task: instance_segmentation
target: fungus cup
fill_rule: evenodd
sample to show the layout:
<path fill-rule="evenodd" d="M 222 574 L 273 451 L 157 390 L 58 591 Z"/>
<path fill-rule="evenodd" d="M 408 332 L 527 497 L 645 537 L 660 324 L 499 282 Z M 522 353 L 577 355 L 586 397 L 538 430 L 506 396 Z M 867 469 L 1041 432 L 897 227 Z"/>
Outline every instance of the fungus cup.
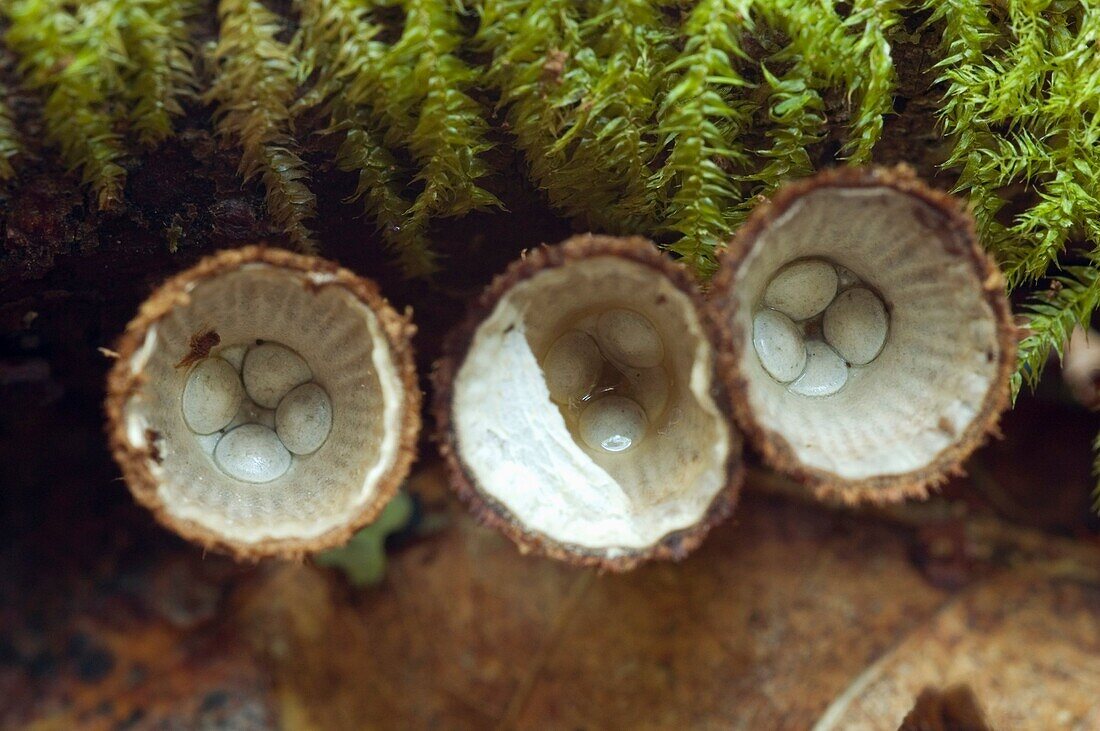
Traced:
<path fill-rule="evenodd" d="M 117 360 L 109 374 L 106 407 L 111 449 L 135 498 L 169 528 L 201 545 L 242 557 L 297 556 L 343 543 L 357 529 L 374 518 L 395 493 L 412 462 L 420 421 L 420 398 L 410 342 L 414 329 L 409 317 L 396 314 L 373 283 L 322 259 L 256 246 L 217 253 L 167 281 L 148 298 L 119 340 Z"/>
<path fill-rule="evenodd" d="M 454 488 L 482 521 L 503 531 L 522 549 L 578 564 L 625 571 L 650 558 L 682 558 L 733 508 L 741 478 L 741 438 L 728 415 L 728 397 L 717 368 L 717 350 L 724 339 L 721 327 L 708 317 L 692 277 L 643 239 L 585 235 L 529 252 L 498 277 L 472 306 L 464 323 L 450 334 L 433 376 L 439 438 Z"/>
<path fill-rule="evenodd" d="M 722 366 L 731 373 L 734 414 L 767 463 L 806 482 L 817 494 L 849 501 L 891 502 L 910 496 L 920 497 L 951 474 L 993 429 L 1008 400 L 1008 384 L 1015 362 L 1016 338 L 1000 272 L 978 245 L 971 216 L 956 199 L 929 189 L 906 168 L 837 169 L 785 187 L 754 211 L 726 251 L 712 291 L 712 302 L 733 337 Z"/>

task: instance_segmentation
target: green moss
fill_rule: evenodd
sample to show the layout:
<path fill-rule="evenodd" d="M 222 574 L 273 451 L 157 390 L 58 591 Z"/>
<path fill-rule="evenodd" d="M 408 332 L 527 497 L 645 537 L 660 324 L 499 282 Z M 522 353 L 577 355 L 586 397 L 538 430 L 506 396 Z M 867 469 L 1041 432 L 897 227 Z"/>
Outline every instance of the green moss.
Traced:
<path fill-rule="evenodd" d="M 498 92 L 516 145 L 524 154 L 532 176 L 553 204 L 592 227 L 614 232 L 644 232 L 658 236 L 703 275 L 713 270 L 715 254 L 757 195 L 769 192 L 786 179 L 812 171 L 808 148 L 822 141 L 830 129 L 824 94 L 838 89 L 851 107 L 849 131 L 842 153 L 855 162 L 866 161 L 881 133 L 883 115 L 891 110 L 894 73 L 887 33 L 898 21 L 898 1 L 864 0 L 845 18 L 830 3 L 813 0 L 702 0 L 686 8 L 644 0 L 628 2 L 586 2 L 487 0 L 480 4 L 479 47 L 494 54 L 486 84 Z M 756 56 L 743 49 L 751 38 Z"/>
<path fill-rule="evenodd" d="M 7 180 L 15 177 L 15 170 L 13 164 L 13 160 L 22 150 L 20 139 L 9 111 L 2 100 L 6 93 L 4 87 L 0 84 L 0 180 Z"/>
<path fill-rule="evenodd" d="M 49 140 L 59 148 L 62 160 L 71 169 L 78 170 L 101 208 L 112 207 L 121 201 L 126 172 L 119 163 L 124 154 L 123 138 L 116 130 L 116 119 L 108 105 L 118 91 L 125 61 L 125 50 L 119 30 L 123 24 L 124 9 L 121 1 L 84 3 L 74 9 L 64 0 L 16 0 L 5 7 L 10 26 L 5 37 L 7 45 L 20 57 L 19 69 L 27 85 L 43 94 L 45 130 Z"/>
<path fill-rule="evenodd" d="M 1100 8 L 1086 0 L 746 0 L 473 0 L 466 6 L 447 0 L 297 0 L 289 16 L 277 15 L 258 0 L 221 0 L 219 39 L 205 96 L 215 107 L 218 131 L 242 149 L 242 175 L 264 181 L 271 218 L 304 250 L 314 246 L 308 223 L 315 209 L 299 145 L 311 132 L 334 138 L 335 165 L 358 176 L 357 196 L 400 266 L 411 275 L 425 275 L 440 266 L 427 234 L 432 221 L 501 205 L 487 189 L 494 179 L 492 139 L 516 150 L 531 180 L 557 209 L 591 229 L 652 235 L 705 276 L 714 268 L 715 254 L 757 199 L 785 181 L 808 173 L 829 149 L 855 164 L 872 160 L 893 106 L 896 77 L 894 48 L 902 22 L 923 37 L 927 68 L 938 76 L 939 117 L 951 154 L 943 166 L 973 203 L 984 243 L 1003 266 L 1011 287 L 1038 292 L 1022 313 L 1031 334 L 1023 343 L 1016 387 L 1037 381 L 1050 353 L 1060 353 L 1072 322 L 1090 322 L 1096 306 L 1095 257 L 1100 255 L 1100 205 L 1094 188 L 1100 177 Z M 164 0 L 14 0 L 4 6 L 7 45 L 18 55 L 23 84 L 43 96 L 46 134 L 105 207 L 121 200 L 130 143 L 153 144 L 171 134 L 172 122 L 195 85 L 186 23 L 190 5 Z M 0 175 L 9 176 L 18 144 L 9 119 L 0 111 Z M 1053 275 L 1062 289 L 1047 293 Z"/>
<path fill-rule="evenodd" d="M 186 17 L 194 10 L 192 0 L 85 0 L 75 3 L 58 0 L 17 0 L 2 7 L 10 23 L 4 41 L 19 56 L 19 70 L 26 85 L 41 94 L 47 138 L 60 149 L 62 161 L 71 169 L 79 171 L 83 182 L 89 186 L 101 209 L 121 203 L 126 175 L 121 163 L 128 153 L 125 138 L 129 133 L 145 146 L 152 146 L 172 134 L 172 117 L 182 114 L 180 99 L 193 94 L 195 83 Z M 11 157 L 12 139 L 8 117 L 0 113 L 0 175 Z"/>
<path fill-rule="evenodd" d="M 1038 383 L 1044 367 L 1053 351 L 1061 358 L 1074 329 L 1080 326 L 1088 327 L 1092 315 L 1100 303 L 1100 256 L 1095 255 L 1091 266 L 1066 266 L 1062 272 L 1051 279 L 1052 284 L 1049 289 L 1036 295 L 1023 309 L 1023 316 L 1026 322 L 1025 336 L 1020 343 L 1020 368 L 1013 378 L 1013 395 L 1018 394 L 1023 383 L 1033 387 Z"/>
<path fill-rule="evenodd" d="M 854 0 L 852 13 L 844 22 L 846 29 L 856 29 L 859 35 L 850 41 L 854 58 L 859 59 L 857 63 L 848 65 L 847 82 L 849 96 L 859 99 L 856 115 L 845 151 L 851 164 L 871 161 L 873 148 L 881 136 L 885 116 L 893 112 L 893 92 L 896 79 L 890 37 L 891 30 L 901 21 L 900 11 L 906 4 L 904 0 Z"/>
<path fill-rule="evenodd" d="M 388 47 L 376 39 L 382 27 L 371 19 L 368 7 L 354 0 L 302 0 L 298 4 L 302 37 L 303 77 L 310 79 L 307 89 L 293 109 L 298 116 L 319 108 L 328 122 L 320 131 L 323 136 L 342 135 L 334 161 L 341 170 L 357 173 L 359 182 L 353 198 L 362 201 L 364 209 L 373 219 L 397 262 L 409 276 L 420 276 L 431 273 L 437 265 L 421 220 L 419 226 L 412 225 L 407 214 L 412 204 L 405 193 L 411 176 L 381 139 L 391 121 L 384 106 L 374 103 L 381 98 L 381 75 Z"/>
<path fill-rule="evenodd" d="M 454 4 L 443 0 L 408 0 L 400 5 L 405 17 L 400 34 L 391 45 L 377 39 L 383 26 L 372 16 L 372 6 L 348 0 L 303 0 L 299 4 L 302 54 L 309 83 L 296 112 L 320 107 L 327 122 L 321 133 L 344 135 L 335 158 L 340 169 L 359 173 L 357 193 L 404 271 L 411 276 L 425 276 L 437 269 L 437 257 L 426 236 L 429 221 L 501 205 L 495 196 L 481 187 L 481 180 L 493 173 L 483 156 L 491 148 L 484 108 L 468 94 L 480 73 L 456 54 L 466 39 Z"/>
<path fill-rule="evenodd" d="M 223 0 L 219 3 L 220 39 L 212 54 L 215 76 L 205 98 L 216 105 L 216 123 L 220 134 L 241 147 L 240 173 L 245 180 L 259 178 L 264 185 L 269 215 L 287 234 L 293 245 L 305 252 L 315 251 L 315 242 L 306 222 L 315 216 L 315 197 L 306 184 L 308 173 L 291 127 L 289 107 L 297 95 L 299 71 L 294 48 L 276 38 L 283 28 L 281 20 L 256 0 Z"/>
<path fill-rule="evenodd" d="M 1083 234 L 1095 240 L 1099 210 L 1093 188 L 1100 172 L 1100 129 L 1095 121 L 1100 104 L 1100 55 L 1096 54 L 1100 25 L 1100 10 L 1078 2 L 1021 2 L 1014 0 L 1000 6 L 970 2 L 965 4 L 966 22 L 948 21 L 943 45 L 948 56 L 938 64 L 948 88 L 942 112 L 946 129 L 956 141 L 949 165 L 963 167 L 958 189 L 972 194 L 985 242 L 997 255 L 1012 286 L 1043 277 L 1071 240 Z M 1026 186 L 1025 209 L 1011 216 L 1000 215 L 1009 201 L 1009 186 Z"/>
<path fill-rule="evenodd" d="M 478 77 L 479 70 L 460 59 L 456 52 L 464 40 L 454 5 L 450 0 L 406 0 L 402 5 L 405 14 L 403 32 L 381 60 L 382 68 L 378 81 L 379 97 L 388 126 L 382 138 L 385 144 L 405 147 L 416 167 L 414 182 L 419 189 L 401 227 L 420 233 L 432 218 L 461 216 L 469 212 L 501 205 L 499 200 L 480 186 L 480 181 L 492 173 L 482 155 L 492 147 L 487 138 L 488 125 L 481 106 L 468 94 Z"/>
<path fill-rule="evenodd" d="M 957 190 L 971 197 L 984 244 L 997 256 L 1012 288 L 1028 285 L 1052 273 L 1058 290 L 1040 292 L 1022 314 L 1028 335 L 1020 346 L 1020 365 L 1014 393 L 1025 383 L 1035 385 L 1051 352 L 1060 354 L 1075 323 L 1089 324 L 1099 302 L 1095 256 L 1100 252 L 1100 205 L 1095 188 L 1100 175 L 1100 8 L 1091 3 L 1055 0 L 1010 0 L 1002 4 L 975 0 L 952 0 L 927 3 L 945 28 L 938 67 L 947 89 L 940 115 L 955 145 L 946 167 L 961 169 Z M 1063 257 L 1069 262 L 1083 258 L 1087 266 L 1064 266 Z M 1087 246 L 1069 252 L 1067 248 L 1086 240 Z"/>
<path fill-rule="evenodd" d="M 656 120 L 659 97 L 666 83 L 661 73 L 675 57 L 674 34 L 654 4 L 645 0 L 603 0 L 592 7 L 592 14 L 580 28 L 582 38 L 591 51 L 591 71 L 592 85 L 567 128 L 552 145 L 551 152 L 563 151 L 576 144 L 571 163 L 575 177 L 582 179 L 594 164 L 607 171 L 607 201 L 600 209 L 601 227 L 619 234 L 654 229 L 659 219 L 659 202 L 652 188 L 652 162 L 660 149 L 660 135 Z M 595 207 L 590 201 L 586 206 L 591 210 Z"/>
<path fill-rule="evenodd" d="M 598 162 L 579 178 L 573 161 L 578 149 L 583 149 L 583 135 L 573 121 L 584 92 L 593 87 L 590 66 L 577 62 L 567 69 L 566 60 L 575 61 L 583 45 L 580 30 L 580 9 L 578 4 L 561 0 L 535 0 L 529 3 L 513 0 L 487 0 L 481 7 L 481 25 L 478 32 L 480 47 L 493 55 L 486 79 L 498 96 L 515 146 L 524 153 L 530 176 L 537 185 L 546 190 L 552 203 L 569 214 L 580 217 L 596 218 L 621 187 L 610 176 L 608 168 Z M 567 146 L 554 146 L 567 131 L 573 139 Z M 598 202 L 593 215 L 587 201 Z"/>
<path fill-rule="evenodd" d="M 681 54 L 664 69 L 669 82 L 658 111 L 658 134 L 666 146 L 667 159 L 650 180 L 665 202 L 663 230 L 679 235 L 671 247 L 704 274 L 713 269 L 713 252 L 728 236 L 731 228 L 727 210 L 740 199 L 735 171 L 744 170 L 750 158 L 741 141 L 750 126 L 752 107 L 735 99 L 737 90 L 750 85 L 734 68 L 739 58 L 747 58 L 739 43 L 742 35 L 752 30 L 748 8 L 751 3 L 734 0 L 702 0 L 687 17 L 681 30 L 688 39 Z"/>
<path fill-rule="evenodd" d="M 133 132 L 143 146 L 153 147 L 173 133 L 173 118 L 183 115 L 182 99 L 193 96 L 197 86 L 192 59 L 194 48 L 190 41 L 189 17 L 197 11 L 194 0 L 129 0 L 126 9 L 126 24 L 120 29 L 128 58 L 123 87 L 123 95 L 127 102 Z"/>

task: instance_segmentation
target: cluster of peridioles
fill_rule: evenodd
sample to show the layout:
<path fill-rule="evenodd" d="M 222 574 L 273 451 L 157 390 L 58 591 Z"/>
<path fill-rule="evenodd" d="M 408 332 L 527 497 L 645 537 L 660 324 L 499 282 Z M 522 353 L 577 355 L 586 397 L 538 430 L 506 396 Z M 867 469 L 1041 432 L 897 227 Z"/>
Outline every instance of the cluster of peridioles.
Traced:
<path fill-rule="evenodd" d="M 261 342 L 250 346 L 237 345 L 224 348 L 197 363 L 189 373 L 183 390 L 181 406 L 185 422 L 212 456 L 216 465 L 230 477 L 249 483 L 266 483 L 280 477 L 288 471 L 295 456 L 305 456 L 317 451 L 327 439 L 332 426 L 332 404 L 324 389 L 312 381 L 312 372 L 305 360 L 291 349 L 278 343 Z"/>
<path fill-rule="evenodd" d="M 574 562 L 625 571 L 646 559 L 683 556 L 734 504 L 741 476 L 741 427 L 768 462 L 817 490 L 856 500 L 879 501 L 920 494 L 978 445 L 1004 408 L 1015 340 L 999 272 L 977 245 L 971 218 L 959 202 L 924 187 L 906 168 L 835 170 L 789 186 L 754 213 L 732 242 L 708 297 L 686 271 L 644 239 L 583 236 L 529 253 L 494 281 L 448 338 L 433 378 L 440 445 L 455 488 L 481 517 L 527 549 Z M 165 308 L 201 307 L 199 283 L 262 275 L 286 288 L 333 327 L 371 341 L 348 366 L 362 370 L 337 386 L 318 381 L 310 365 L 341 358 L 340 352 L 312 352 L 297 331 L 295 350 L 282 343 L 262 310 L 253 314 L 266 340 L 214 350 L 185 373 L 154 367 L 156 349 L 181 347 L 154 337 L 157 321 L 147 310 L 128 327 L 110 383 L 108 406 L 114 451 L 136 496 L 182 534 L 242 555 L 302 553 L 335 545 L 381 506 L 406 475 L 420 420 L 410 341 L 413 330 L 377 293 L 376 285 L 321 260 L 258 248 L 219 254 L 172 280 L 192 298 L 152 297 Z M 293 460 L 318 453 L 328 439 L 341 443 L 328 472 L 297 473 Z M 166 459 L 189 438 L 203 444 L 203 458 Z M 220 513 L 248 501 L 247 532 Z M 357 418 L 336 424 L 332 416 L 354 402 Z M 335 526 L 307 536 L 315 513 Z M 208 320 L 217 328 L 217 312 L 195 312 Z M 264 498 L 268 483 L 282 491 Z M 171 480 L 172 490 L 149 490 Z M 226 494 L 210 497 L 211 483 Z"/>
<path fill-rule="evenodd" d="M 567 423 L 591 449 L 613 453 L 625 452 L 636 446 L 646 437 L 650 424 L 658 421 L 667 404 L 669 389 L 668 371 L 662 364 L 665 355 L 662 339 L 652 324 L 641 314 L 629 309 L 614 308 L 604 312 L 583 317 L 553 342 L 541 363 L 550 398 L 560 406 Z"/>
<path fill-rule="evenodd" d="M 869 365 L 881 352 L 887 341 L 889 318 L 884 302 L 850 270 L 823 260 L 803 259 L 793 262 L 776 274 L 765 289 L 760 309 L 753 318 L 753 343 L 763 367 L 776 380 L 787 385 L 791 392 L 805 396 L 821 397 L 835 394 L 847 384 L 851 367 Z"/>

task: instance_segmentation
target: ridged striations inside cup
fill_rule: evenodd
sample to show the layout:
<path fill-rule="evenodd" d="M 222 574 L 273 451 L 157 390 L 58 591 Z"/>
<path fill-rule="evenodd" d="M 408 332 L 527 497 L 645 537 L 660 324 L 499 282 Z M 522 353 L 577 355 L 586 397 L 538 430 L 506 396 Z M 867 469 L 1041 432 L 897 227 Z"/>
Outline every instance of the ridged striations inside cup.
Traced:
<path fill-rule="evenodd" d="M 949 198 L 928 191 L 906 173 L 897 171 L 845 171 L 826 175 L 782 194 L 750 220 L 736 241 L 714 292 L 735 333 L 735 367 L 741 382 L 739 411 L 768 461 L 830 491 L 875 500 L 909 492 L 917 495 L 976 447 L 1005 404 L 1008 373 L 1014 358 L 1014 342 L 1000 275 L 976 245 L 969 219 Z M 809 368 L 815 354 L 828 357 L 830 387 L 813 391 L 775 377 L 764 364 L 791 365 L 788 341 L 778 360 L 761 340 L 762 323 L 775 316 L 776 297 L 766 297 L 769 285 L 792 266 L 809 261 L 835 265 L 841 273 L 837 294 L 823 314 L 797 321 L 811 310 L 797 312 L 789 321 L 810 346 Z M 789 296 L 797 305 L 807 300 Z"/>

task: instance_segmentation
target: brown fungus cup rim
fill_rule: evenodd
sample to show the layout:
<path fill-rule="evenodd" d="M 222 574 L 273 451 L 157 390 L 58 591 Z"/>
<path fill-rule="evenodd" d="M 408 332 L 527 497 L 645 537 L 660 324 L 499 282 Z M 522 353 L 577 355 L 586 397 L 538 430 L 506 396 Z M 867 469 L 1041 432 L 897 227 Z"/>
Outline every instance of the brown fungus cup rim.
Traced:
<path fill-rule="evenodd" d="M 997 435 L 997 423 L 1009 400 L 1009 381 L 1015 367 L 1017 339 L 1001 271 L 979 245 L 974 220 L 964 203 L 955 197 L 927 187 L 907 165 L 892 167 L 837 168 L 783 186 L 772 198 L 756 207 L 723 253 L 709 297 L 717 316 L 730 331 L 732 346 L 722 352 L 723 368 L 731 381 L 732 408 L 738 423 L 767 464 L 806 485 L 816 497 L 850 503 L 886 504 L 909 498 L 924 498 L 952 476 L 963 474 L 962 462 L 991 435 Z M 744 334 L 736 319 L 738 304 L 734 291 L 741 268 L 763 234 L 804 196 L 828 188 L 886 188 L 911 197 L 929 207 L 945 240 L 962 244 L 950 252 L 967 262 L 996 321 L 997 368 L 979 408 L 964 430 L 926 466 L 904 473 L 852 479 L 802 464 L 785 436 L 761 424 L 748 399 L 749 380 L 741 364 L 744 358 L 753 356 L 743 350 Z"/>
<path fill-rule="evenodd" d="M 730 399 L 718 356 L 729 340 L 722 325 L 712 318 L 695 281 L 688 271 L 658 250 L 653 243 L 641 237 L 616 237 L 587 234 L 572 237 L 558 245 L 545 245 L 525 253 L 493 281 L 470 306 L 463 321 L 445 338 L 444 353 L 433 369 L 433 411 L 436 422 L 436 437 L 448 472 L 450 484 L 480 522 L 503 533 L 517 545 L 521 552 L 551 557 L 578 566 L 596 567 L 602 570 L 627 571 L 651 559 L 681 560 L 701 544 L 710 529 L 730 515 L 736 504 L 744 472 L 741 456 L 741 439 L 729 410 Z M 502 299 L 515 286 L 544 271 L 583 261 L 595 257 L 611 257 L 646 267 L 666 279 L 690 300 L 702 329 L 715 352 L 711 391 L 720 416 L 730 429 L 730 448 L 723 467 L 723 482 L 696 524 L 667 534 L 653 544 L 640 549 L 616 549 L 613 556 L 609 551 L 562 542 L 525 527 L 520 519 L 481 488 L 462 458 L 452 411 L 455 380 L 477 332 Z"/>
<path fill-rule="evenodd" d="M 327 260 L 260 245 L 216 252 L 165 281 L 145 300 L 116 343 L 117 358 L 107 378 L 106 427 L 111 451 L 136 502 L 149 509 L 162 525 L 207 549 L 232 555 L 238 559 L 256 559 L 268 556 L 296 558 L 345 543 L 360 528 L 375 519 L 403 483 L 414 460 L 420 425 L 421 395 L 417 380 L 411 338 L 415 331 L 410 311 L 399 315 L 386 300 L 375 283 Z M 143 387 L 147 377 L 130 369 L 131 358 L 143 343 L 150 327 L 164 319 L 175 307 L 188 305 L 194 284 L 257 264 L 304 274 L 325 275 L 321 278 L 304 278 L 301 285 L 311 291 L 340 286 L 372 311 L 385 338 L 403 391 L 400 427 L 393 464 L 377 481 L 373 497 L 346 517 L 344 522 L 316 536 L 305 538 L 266 538 L 253 542 L 241 542 L 200 523 L 174 515 L 158 493 L 158 481 L 150 469 L 150 462 L 158 460 L 156 441 L 150 440 L 147 446 L 134 446 L 126 436 L 125 405 Z"/>

